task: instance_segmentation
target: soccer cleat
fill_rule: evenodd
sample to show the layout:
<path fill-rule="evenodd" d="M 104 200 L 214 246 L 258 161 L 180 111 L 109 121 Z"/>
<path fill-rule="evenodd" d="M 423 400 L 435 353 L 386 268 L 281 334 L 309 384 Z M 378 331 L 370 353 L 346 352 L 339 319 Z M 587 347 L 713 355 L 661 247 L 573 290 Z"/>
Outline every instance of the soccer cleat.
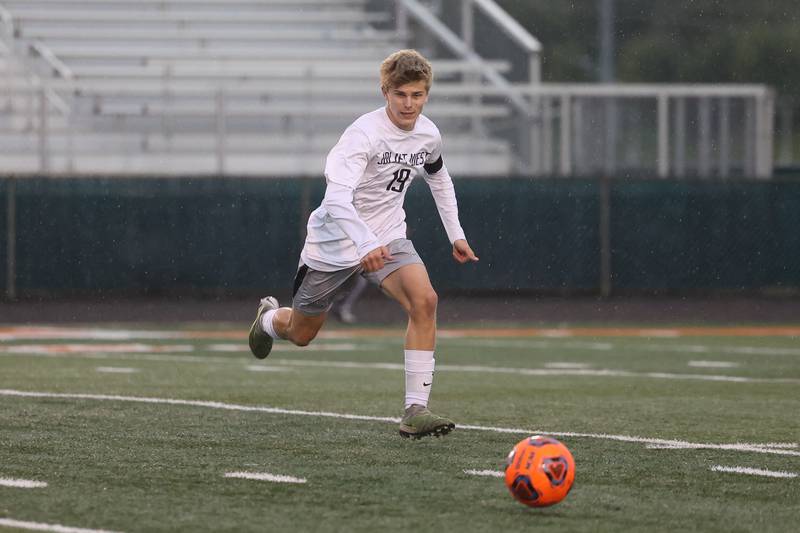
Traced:
<path fill-rule="evenodd" d="M 254 356 L 259 359 L 264 359 L 270 354 L 273 343 L 273 338 L 264 331 L 261 321 L 263 314 L 270 310 L 279 308 L 279 303 L 272 295 L 261 299 L 256 318 L 251 327 L 249 333 L 249 346 Z"/>
<path fill-rule="evenodd" d="M 416 439 L 426 436 L 444 436 L 455 428 L 455 423 L 447 418 L 436 415 L 430 412 L 427 407 L 418 404 L 414 404 L 406 409 L 400 425 L 399 432 L 401 436 L 405 438 L 412 437 Z"/>

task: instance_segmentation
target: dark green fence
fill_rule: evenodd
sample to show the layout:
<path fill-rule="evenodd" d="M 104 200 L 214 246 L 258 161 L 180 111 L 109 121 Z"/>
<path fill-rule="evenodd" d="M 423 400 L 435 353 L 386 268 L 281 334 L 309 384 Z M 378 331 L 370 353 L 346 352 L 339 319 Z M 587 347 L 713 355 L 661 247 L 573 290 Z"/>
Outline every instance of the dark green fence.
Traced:
<path fill-rule="evenodd" d="M 406 203 L 410 235 L 427 264 L 437 289 L 569 291 L 600 291 L 604 278 L 612 290 L 714 290 L 800 288 L 800 182 L 618 181 L 609 181 L 607 233 L 601 231 L 602 184 L 596 180 L 459 179 L 456 183 L 463 227 L 481 260 L 477 265 L 456 266 L 430 194 L 421 180 L 410 189 Z M 288 290 L 297 264 L 307 215 L 319 202 L 325 189 L 323 179 L 28 179 L 0 179 L 0 254 L 0 281 L 6 294 L 33 295 L 98 294 L 109 292 L 133 294 L 185 293 L 224 294 Z M 607 263 L 604 269 L 600 243 L 607 243 Z M 8 211 L 10 206 L 16 211 L 10 233 Z M 9 236 L 17 246 L 9 258 Z"/>

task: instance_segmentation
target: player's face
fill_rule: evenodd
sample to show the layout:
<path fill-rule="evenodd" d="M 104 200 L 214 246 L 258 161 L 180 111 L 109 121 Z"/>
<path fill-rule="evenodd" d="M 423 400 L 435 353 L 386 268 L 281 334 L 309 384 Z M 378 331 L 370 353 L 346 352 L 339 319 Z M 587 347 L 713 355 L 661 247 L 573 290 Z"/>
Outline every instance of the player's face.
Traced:
<path fill-rule="evenodd" d="M 387 104 L 387 112 L 390 119 L 396 126 L 404 130 L 412 130 L 418 117 L 422 111 L 428 97 L 428 93 L 424 81 L 416 81 L 383 91 Z"/>

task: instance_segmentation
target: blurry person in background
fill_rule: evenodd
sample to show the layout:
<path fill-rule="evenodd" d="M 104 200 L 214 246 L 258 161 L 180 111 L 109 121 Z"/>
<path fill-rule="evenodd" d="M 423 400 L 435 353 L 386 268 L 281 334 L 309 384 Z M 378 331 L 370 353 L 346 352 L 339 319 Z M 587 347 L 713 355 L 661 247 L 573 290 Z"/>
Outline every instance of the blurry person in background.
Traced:
<path fill-rule="evenodd" d="M 365 291 L 368 285 L 367 280 L 362 276 L 354 276 L 353 282 L 351 287 L 343 293 L 334 301 L 331 312 L 340 322 L 347 324 L 354 324 L 359 321 L 354 312 L 354 306 Z"/>

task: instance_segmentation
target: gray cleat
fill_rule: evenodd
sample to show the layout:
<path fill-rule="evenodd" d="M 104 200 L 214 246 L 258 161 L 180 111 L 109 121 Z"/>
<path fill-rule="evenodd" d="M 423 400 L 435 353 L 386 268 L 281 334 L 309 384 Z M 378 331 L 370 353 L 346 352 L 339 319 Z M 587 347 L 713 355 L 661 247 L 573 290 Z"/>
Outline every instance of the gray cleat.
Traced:
<path fill-rule="evenodd" d="M 412 437 L 416 439 L 426 436 L 434 436 L 439 437 L 447 434 L 455 428 L 455 424 L 452 420 L 433 414 L 424 406 L 417 404 L 413 404 L 406 409 L 400 425 L 399 432 L 401 436 L 405 438 Z"/>
<path fill-rule="evenodd" d="M 254 356 L 259 359 L 264 359 L 270 354 L 273 344 L 273 338 L 266 333 L 262 327 L 261 320 L 263 314 L 270 310 L 279 308 L 279 302 L 271 295 L 261 299 L 256 318 L 251 327 L 249 333 L 249 346 Z"/>

